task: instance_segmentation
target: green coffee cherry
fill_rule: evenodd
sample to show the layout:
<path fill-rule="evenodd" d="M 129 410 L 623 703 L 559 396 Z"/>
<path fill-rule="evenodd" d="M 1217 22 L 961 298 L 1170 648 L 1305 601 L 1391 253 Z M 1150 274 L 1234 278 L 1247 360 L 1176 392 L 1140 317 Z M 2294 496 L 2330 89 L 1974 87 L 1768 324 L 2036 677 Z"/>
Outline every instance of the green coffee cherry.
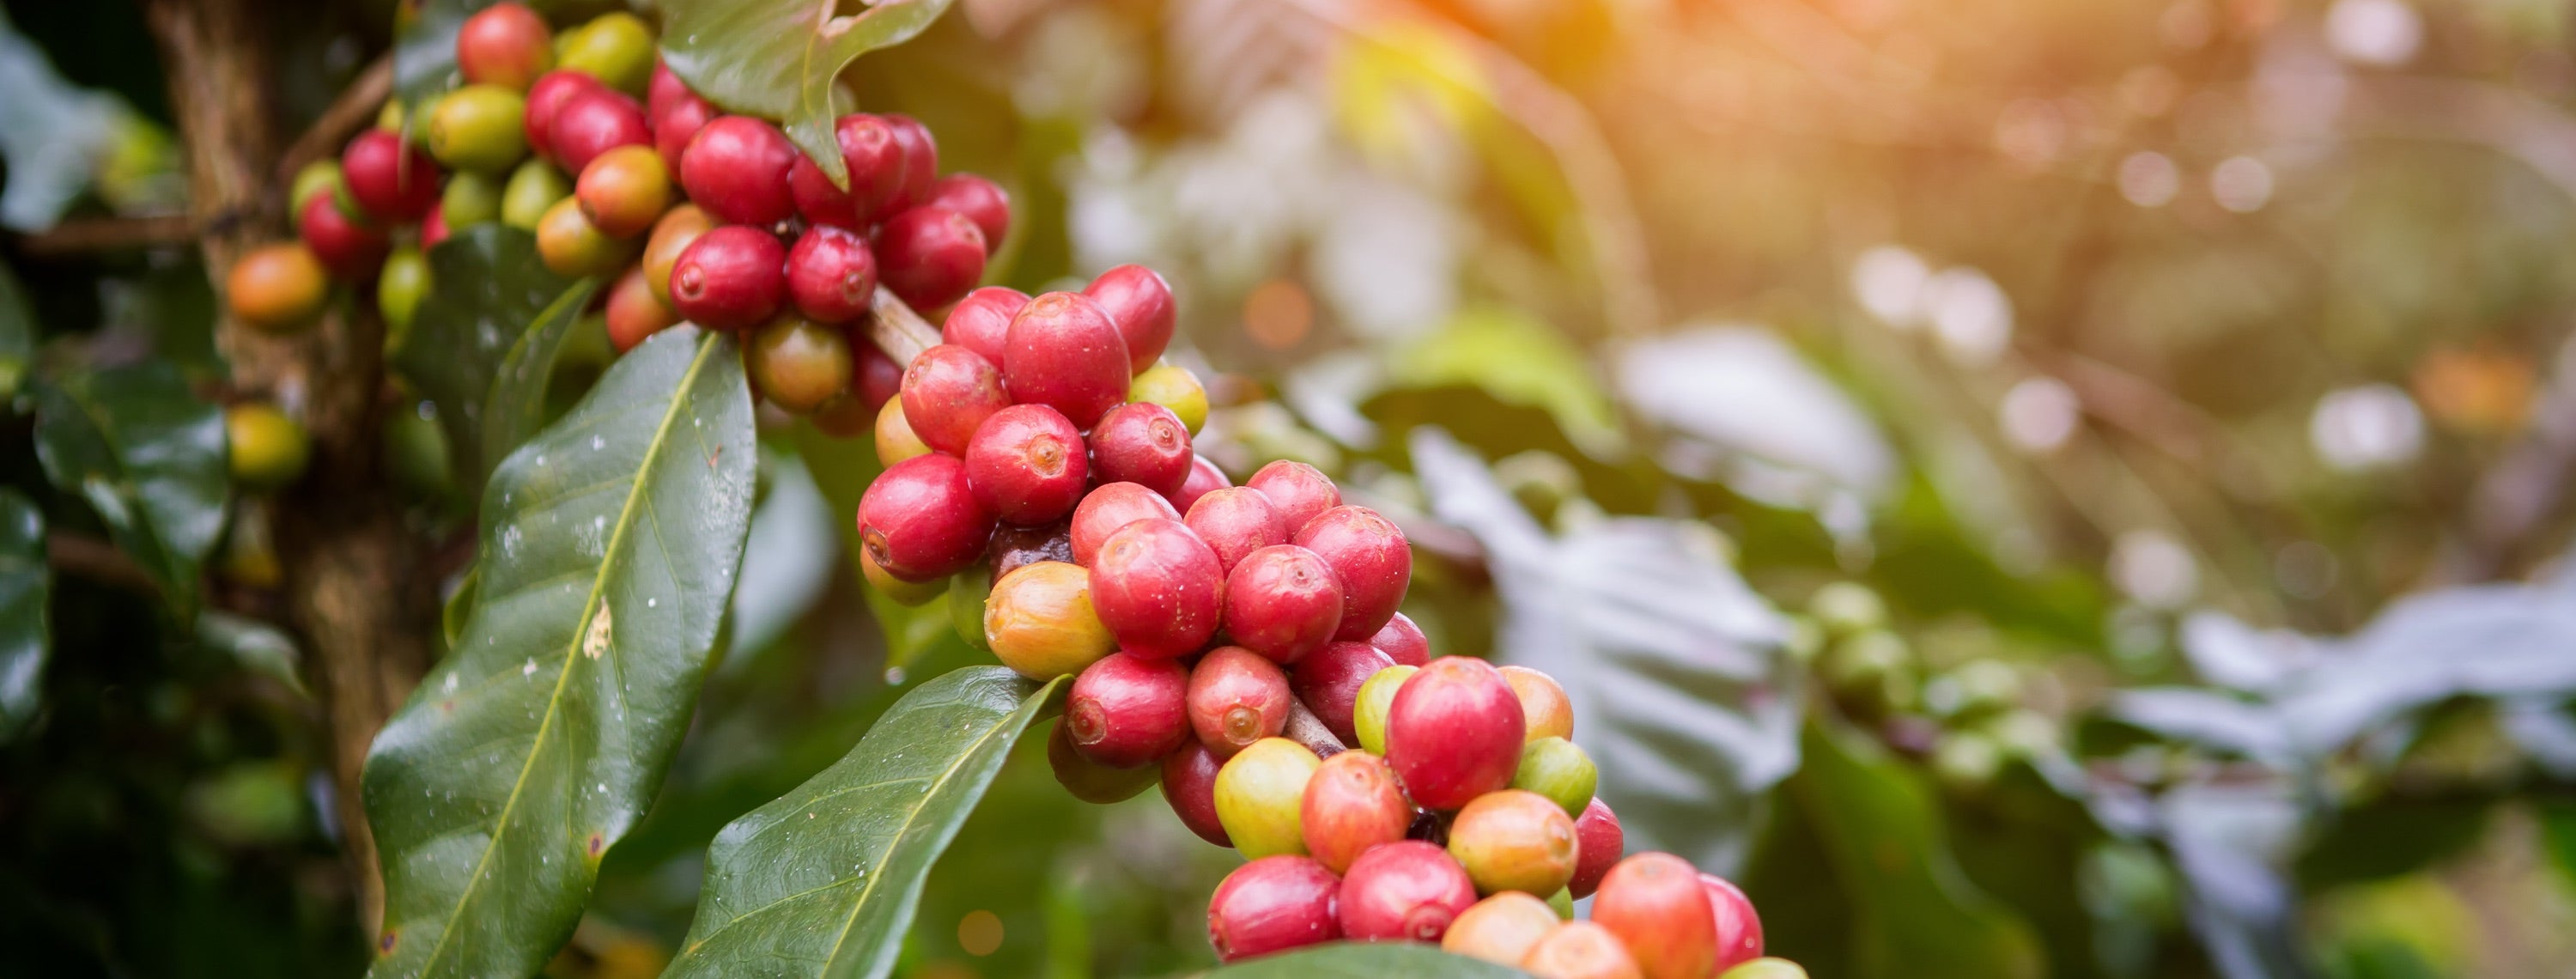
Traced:
<path fill-rule="evenodd" d="M 1911 707 L 1915 693 L 1912 654 L 1904 639 L 1884 630 L 1869 630 L 1852 635 L 1831 646 L 1824 659 L 1822 673 L 1828 685 L 1838 696 L 1867 707 L 1886 711 Z"/>
<path fill-rule="evenodd" d="M 555 203 L 571 196 L 573 187 L 570 180 L 552 165 L 540 159 L 531 159 L 522 162 L 511 174 L 503 190 L 500 207 L 500 218 L 505 225 L 534 232 L 547 212 Z"/>
<path fill-rule="evenodd" d="M 519 93 L 496 84 L 467 85 L 442 98 L 429 118 L 425 140 L 431 155 L 454 170 L 496 172 L 508 169 L 527 155 L 523 126 L 526 99 Z"/>
<path fill-rule="evenodd" d="M 610 87 L 634 95 L 643 95 L 652 73 L 655 56 L 655 37 L 644 21 L 626 12 L 611 12 L 567 33 L 558 49 L 558 67 L 591 75 Z"/>
<path fill-rule="evenodd" d="M 1743 962 L 1729 969 L 1721 975 L 1719 979 L 1808 979 L 1808 973 L 1799 964 L 1786 959 L 1766 957 Z"/>
<path fill-rule="evenodd" d="M 1297 742 L 1278 737 L 1259 739 L 1226 761 L 1215 778 L 1214 799 L 1219 821 L 1238 850 L 1248 859 L 1281 854 L 1305 854 L 1301 812 L 1304 788 L 1322 764 L 1312 751 Z"/>
<path fill-rule="evenodd" d="M 1520 764 L 1511 782 L 1511 787 L 1536 793 L 1558 804 L 1572 818 L 1579 818 L 1594 797 L 1598 781 L 1597 767 L 1584 750 L 1567 739 L 1555 736 L 1532 739 L 1523 748 Z"/>
<path fill-rule="evenodd" d="M 1387 716 L 1397 689 L 1420 669 L 1409 665 L 1398 665 L 1379 670 L 1363 683 L 1356 698 L 1353 715 L 1355 732 L 1364 750 L 1383 756 L 1385 752 L 1385 733 Z"/>
<path fill-rule="evenodd" d="M 1930 766 L 1944 784 L 1955 790 L 1972 791 L 1990 784 L 2000 772 L 2006 760 L 2003 750 L 1991 737 L 1975 732 L 1952 732 L 1942 737 L 1934 749 Z"/>
<path fill-rule="evenodd" d="M 949 608 L 952 627 L 963 641 L 975 649 L 989 651 L 990 645 L 983 628 L 985 600 L 990 590 L 991 568 L 977 565 L 953 576 L 950 588 Z"/>
<path fill-rule="evenodd" d="M 1885 604 L 1875 591 L 1856 582 L 1838 581 L 1819 588 L 1810 599 L 1808 611 L 1832 636 L 1839 637 L 1883 626 L 1888 622 Z"/>
<path fill-rule="evenodd" d="M 498 174 L 466 170 L 453 172 L 449 177 L 442 193 L 442 218 L 451 232 L 460 231 L 473 225 L 497 220 L 501 217 L 505 177 Z"/>
<path fill-rule="evenodd" d="M 405 109 L 399 99 L 389 99 L 380 109 L 374 127 L 379 130 L 398 134 L 402 132 L 406 116 Z"/>
<path fill-rule="evenodd" d="M 1572 921 L 1575 917 L 1575 910 L 1573 900 L 1568 889 L 1559 889 L 1547 898 L 1547 903 L 1562 921 Z"/>
<path fill-rule="evenodd" d="M 399 345 L 411 326 L 417 307 L 431 288 L 430 267 L 422 250 L 415 245 L 405 244 L 391 253 L 380 270 L 378 284 L 378 305 L 387 325 L 386 344 L 389 349 Z"/>
<path fill-rule="evenodd" d="M 1185 368 L 1163 361 L 1136 375 L 1127 398 L 1128 402 L 1152 402 L 1170 409 L 1182 422 L 1192 435 L 1199 433 L 1205 421 L 1209 408 L 1206 392 L 1197 378 Z"/>
<path fill-rule="evenodd" d="M 228 408 L 225 415 L 229 471 L 234 482 L 249 492 L 264 493 L 290 484 L 302 475 L 310 458 L 310 441 L 302 426 L 274 406 L 247 401 Z"/>
<path fill-rule="evenodd" d="M 291 186 L 289 215 L 301 215 L 306 204 L 316 195 L 335 193 L 342 181 L 341 167 L 336 159 L 324 159 L 309 163 L 299 170 Z"/>
<path fill-rule="evenodd" d="M 446 439 L 433 414 L 427 414 L 427 402 L 403 404 L 386 415 L 382 436 L 383 463 L 394 485 L 418 498 L 436 499 L 449 493 L 451 463 Z"/>

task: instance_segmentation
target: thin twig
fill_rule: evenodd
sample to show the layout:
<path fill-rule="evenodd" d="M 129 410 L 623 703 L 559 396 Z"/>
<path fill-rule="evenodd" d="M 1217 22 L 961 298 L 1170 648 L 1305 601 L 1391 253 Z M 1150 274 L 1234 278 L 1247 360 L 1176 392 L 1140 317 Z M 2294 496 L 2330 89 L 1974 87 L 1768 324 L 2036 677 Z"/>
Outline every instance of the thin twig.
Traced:
<path fill-rule="evenodd" d="M 872 298 L 872 313 L 867 322 L 868 337 L 896 364 L 908 364 L 920 352 L 941 343 L 941 331 L 929 323 L 888 289 L 880 287 Z"/>
<path fill-rule="evenodd" d="M 198 226 L 188 214 L 172 214 L 134 217 L 110 217 L 75 219 L 17 240 L 17 250 L 30 257 L 59 257 L 169 246 L 196 245 Z"/>
<path fill-rule="evenodd" d="M 363 70 L 305 131 L 296 138 L 280 159 L 276 173 L 279 188 L 289 187 L 300 169 L 314 161 L 336 156 L 345 142 L 372 122 L 392 92 L 393 72 L 392 56 L 389 51 Z"/>
<path fill-rule="evenodd" d="M 51 567 L 65 574 L 120 588 L 151 594 L 159 594 L 159 583 L 124 552 L 105 542 L 56 530 L 46 535 L 47 560 Z"/>

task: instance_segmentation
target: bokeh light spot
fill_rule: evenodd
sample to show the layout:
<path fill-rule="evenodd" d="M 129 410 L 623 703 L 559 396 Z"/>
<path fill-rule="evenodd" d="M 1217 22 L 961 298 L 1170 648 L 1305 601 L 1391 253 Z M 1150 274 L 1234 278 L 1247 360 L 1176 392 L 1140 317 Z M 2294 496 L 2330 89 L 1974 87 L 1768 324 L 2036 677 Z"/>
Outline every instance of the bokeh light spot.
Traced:
<path fill-rule="evenodd" d="M 1275 278 L 1258 285 L 1244 300 L 1243 313 L 1244 329 L 1254 342 L 1267 350 L 1282 351 L 1298 346 L 1311 331 L 1314 313 L 1312 298 L 1303 287 L 1289 279 Z"/>
<path fill-rule="evenodd" d="M 978 957 L 990 955 L 999 949 L 1005 934 L 1004 926 L 998 916 L 988 910 L 978 909 L 964 915 L 958 926 L 957 935 L 960 946 L 969 954 Z"/>
<path fill-rule="evenodd" d="M 2145 208 L 2160 207 L 2170 202 L 2177 196 L 2180 186 L 2180 173 L 2174 162 L 2164 154 L 2142 150 L 2125 158 L 2119 168 L 2118 183 L 2122 196 L 2132 204 Z"/>

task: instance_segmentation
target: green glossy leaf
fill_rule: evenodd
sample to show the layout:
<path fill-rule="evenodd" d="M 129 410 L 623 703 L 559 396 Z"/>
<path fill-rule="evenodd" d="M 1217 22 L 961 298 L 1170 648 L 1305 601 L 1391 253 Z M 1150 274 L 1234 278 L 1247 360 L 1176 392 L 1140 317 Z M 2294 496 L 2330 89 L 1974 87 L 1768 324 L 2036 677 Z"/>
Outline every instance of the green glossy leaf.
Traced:
<path fill-rule="evenodd" d="M 959 669 L 921 685 L 892 707 L 846 756 L 805 784 L 726 826 L 713 843 L 695 921 L 667 976 L 884 976 L 892 969 L 930 869 L 989 786 L 1020 733 L 1056 705 L 1066 684 L 1060 679 L 1041 687 L 997 666 Z"/>
<path fill-rule="evenodd" d="M 485 446 L 486 420 L 504 364 L 532 325 L 576 284 L 545 269 L 529 232 L 488 222 L 458 233 L 429 252 L 434 287 L 418 306 L 413 325 L 392 357 L 393 366 L 409 380 L 416 391 L 434 403 L 441 426 L 448 435 L 456 472 L 467 485 L 479 485 L 504 451 Z"/>
<path fill-rule="evenodd" d="M 168 603 L 187 620 L 195 608 L 200 568 L 223 528 L 227 495 L 226 434 L 220 408 L 196 398 L 174 365 L 155 361 L 75 375 L 38 388 L 35 448 L 50 481 L 89 502 L 116 544 L 158 582 Z"/>
<path fill-rule="evenodd" d="M 441 618 L 442 635 L 447 648 L 453 649 L 459 640 L 472 611 L 479 580 L 479 567 L 469 567 L 454 593 L 442 607 Z"/>
<path fill-rule="evenodd" d="M 29 498 L 13 489 L 0 489 L 0 740 L 23 731 L 39 707 L 42 677 L 50 651 L 49 599 L 51 578 L 45 552 L 43 514 Z"/>
<path fill-rule="evenodd" d="M 539 312 L 502 359 L 489 390 L 483 412 L 482 450 L 490 456 L 504 456 L 542 428 L 548 415 L 548 388 L 558 360 L 581 319 L 581 314 L 601 284 L 595 278 L 579 280 Z"/>
<path fill-rule="evenodd" d="M 197 639 L 206 646 L 230 656 L 245 670 L 275 679 L 298 695 L 310 696 L 299 672 L 300 653 L 292 637 L 277 627 L 253 618 L 228 612 L 209 610 L 200 615 L 196 624 Z"/>
<path fill-rule="evenodd" d="M 15 397 L 33 356 L 38 329 L 23 285 L 5 264 L 0 264 L 0 402 Z"/>
<path fill-rule="evenodd" d="M 484 495 L 476 594 L 456 649 L 429 673 L 374 743 L 364 775 L 366 807 L 383 855 L 388 907 L 374 976 L 533 975 L 574 930 L 606 850 L 634 826 L 655 794 L 693 711 L 738 567 L 753 500 L 756 463 L 752 411 L 736 345 L 727 337 L 682 327 L 656 336 L 621 360 L 573 411 L 501 463 Z"/>
<path fill-rule="evenodd" d="M 862 53 L 908 41 L 928 27 L 950 6 L 950 0 L 889 0 L 852 15 L 833 16 L 836 0 L 790 0 L 750 4 L 739 0 L 662 0 L 664 62 L 699 94 L 728 111 L 783 120 L 786 133 L 838 186 L 847 186 L 846 168 L 832 129 L 834 119 L 852 109 L 847 96 L 834 85 L 840 73 Z"/>
<path fill-rule="evenodd" d="M 1409 979 L 1519 979 L 1528 975 L 1522 971 L 1420 945 L 1340 942 L 1286 954 L 1259 958 L 1211 970 L 1203 975 L 1231 979 L 1378 979 L 1397 975 Z"/>
<path fill-rule="evenodd" d="M 1592 368 L 1590 359 L 1558 330 L 1516 309 L 1487 307 L 1463 310 L 1439 331 L 1394 351 L 1387 362 L 1390 384 L 1422 388 L 1457 385 L 1481 388 L 1505 403 L 1546 410 L 1572 440 L 1597 456 L 1611 457 L 1625 450 L 1614 406 Z"/>

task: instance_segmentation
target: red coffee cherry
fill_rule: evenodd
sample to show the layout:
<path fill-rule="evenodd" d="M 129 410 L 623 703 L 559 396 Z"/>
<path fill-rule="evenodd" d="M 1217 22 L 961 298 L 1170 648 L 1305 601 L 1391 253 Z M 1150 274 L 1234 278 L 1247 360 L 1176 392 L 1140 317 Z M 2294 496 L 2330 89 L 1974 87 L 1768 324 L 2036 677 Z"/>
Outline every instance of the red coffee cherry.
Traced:
<path fill-rule="evenodd" d="M 1568 886 L 1571 895 L 1577 899 L 1591 896 L 1609 871 L 1623 857 L 1624 837 L 1618 818 L 1605 803 L 1596 797 L 1575 821 L 1578 838 L 1578 858 L 1576 871 Z"/>
<path fill-rule="evenodd" d="M 1204 456 L 1194 456 L 1190 475 L 1179 492 L 1168 497 L 1175 507 L 1186 513 L 1202 498 L 1213 491 L 1233 486 L 1224 472 Z"/>
<path fill-rule="evenodd" d="M 1093 462 L 1103 482 L 1134 482 L 1167 497 L 1178 492 L 1187 479 L 1193 458 L 1190 435 L 1178 416 L 1162 405 L 1146 402 L 1132 402 L 1112 408 L 1095 423 L 1087 439 Z"/>
<path fill-rule="evenodd" d="M 1623 859 L 1607 873 L 1593 897 L 1592 920 L 1619 937 L 1647 979 L 1703 979 L 1714 971 L 1717 960 L 1715 917 L 1695 868 L 1680 858 L 1666 853 L 1645 853 Z"/>
<path fill-rule="evenodd" d="M 420 245 L 425 250 L 432 248 L 450 237 L 451 232 L 444 218 L 442 207 L 431 211 L 423 220 L 420 233 Z"/>
<path fill-rule="evenodd" d="M 346 281 L 362 281 L 374 277 L 390 252 L 390 242 L 382 230 L 357 223 L 341 212 L 329 195 L 317 195 L 308 201 L 299 222 L 299 234 L 307 247 L 333 277 Z"/>
<path fill-rule="evenodd" d="M 1012 403 L 1003 390 L 1000 375 L 990 362 L 962 347 L 943 344 L 931 347 L 915 357 L 904 373 L 901 393 L 905 414 L 915 432 L 933 449 L 952 455 L 964 455 L 983 422 Z"/>
<path fill-rule="evenodd" d="M 1477 797 L 1460 810 L 1450 827 L 1447 850 L 1467 871 L 1480 893 L 1519 891 L 1535 895 L 1552 894 L 1568 885 L 1577 863 L 1577 834 L 1572 820 L 1556 802 L 1531 791 L 1508 789 Z"/>
<path fill-rule="evenodd" d="M 456 39 L 456 64 L 467 83 L 493 84 L 524 91 L 553 64 L 553 36 L 544 19 L 521 3 L 499 3 L 475 13 L 461 24 Z"/>
<path fill-rule="evenodd" d="M 1341 503 L 1340 493 L 1332 481 L 1313 466 L 1288 460 L 1277 460 L 1266 465 L 1243 484 L 1264 492 L 1278 509 L 1285 525 L 1292 536 L 1299 532 L 1310 519 Z"/>
<path fill-rule="evenodd" d="M 1132 372 L 1141 373 L 1153 365 L 1166 349 L 1175 331 L 1176 307 L 1168 283 L 1149 267 L 1130 264 L 1107 270 L 1082 290 L 1096 301 L 1117 326 L 1126 344 Z"/>
<path fill-rule="evenodd" d="M 927 127 L 912 117 L 900 114 L 888 114 L 882 117 L 894 141 L 902 167 L 902 181 L 897 192 L 878 219 L 897 211 L 918 207 L 928 202 L 938 175 L 938 156 L 935 140 Z"/>
<path fill-rule="evenodd" d="M 1466 872 L 1442 848 L 1423 841 L 1403 840 L 1379 846 L 1360 855 L 1349 868 L 1338 894 L 1338 916 L 1344 936 L 1357 941 L 1396 940 L 1438 942 L 1454 920 L 1476 902 L 1476 892 Z"/>
<path fill-rule="evenodd" d="M 1531 947 L 1519 964 L 1520 969 L 1542 979 L 1641 979 L 1641 970 L 1617 936 L 1592 921 L 1576 921 L 1567 923 L 1549 932 Z"/>
<path fill-rule="evenodd" d="M 712 103 L 693 94 L 683 93 L 661 108 L 650 111 L 649 118 L 655 150 L 674 176 L 680 173 L 687 148 L 706 124 L 722 114 Z"/>
<path fill-rule="evenodd" d="M 1388 623 L 1369 639 L 1369 643 L 1384 652 L 1399 665 L 1421 666 L 1429 663 L 1430 655 L 1428 639 L 1413 620 L 1403 613 L 1399 612 L 1390 617 Z"/>
<path fill-rule="evenodd" d="M 419 145 L 406 145 L 396 133 L 370 129 L 349 141 L 341 159 L 343 184 L 364 213 L 381 223 L 402 224 L 419 221 L 438 206 L 440 195 L 438 162 Z"/>
<path fill-rule="evenodd" d="M 1094 762 L 1114 768 L 1130 769 L 1153 764 L 1173 752 L 1193 736 L 1186 710 L 1188 670 L 1177 661 L 1148 659 L 1120 651 L 1095 662 L 1078 675 L 1069 692 L 1064 724 L 1073 748 Z"/>
<path fill-rule="evenodd" d="M 1031 299 L 1025 294 L 1007 287 L 989 286 L 973 290 L 951 309 L 942 327 L 943 342 L 965 346 L 997 364 L 1004 363 L 1007 332 L 1011 322 Z"/>
<path fill-rule="evenodd" d="M 707 230 L 682 250 L 670 273 L 671 306 L 687 320 L 708 329 L 732 331 L 747 330 L 769 320 L 779 311 L 787 288 L 783 268 L 787 250 L 769 232 L 739 225 L 727 225 Z"/>
<path fill-rule="evenodd" d="M 586 219 L 602 233 L 615 238 L 632 237 L 650 231 L 674 202 L 674 189 L 667 166 L 646 147 L 616 147 L 598 155 L 580 172 L 575 193 L 579 208 Z"/>
<path fill-rule="evenodd" d="M 873 411 L 899 394 L 903 368 L 871 341 L 853 330 L 852 345 L 859 358 L 855 386 Z"/>
<path fill-rule="evenodd" d="M 606 88 L 595 78 L 579 71 L 555 70 L 540 75 L 529 90 L 522 121 L 523 133 L 527 144 L 533 153 L 543 159 L 557 161 L 551 138 L 555 119 L 561 109 L 572 97 L 587 92 Z"/>
<path fill-rule="evenodd" d="M 1007 193 L 991 180 L 975 174 L 959 173 L 940 178 L 934 183 L 927 201 L 928 206 L 943 207 L 965 216 L 976 225 L 982 234 L 989 254 L 1000 247 L 1010 225 L 1010 207 Z"/>
<path fill-rule="evenodd" d="M 1357 640 L 1372 636 L 1390 622 L 1410 585 L 1411 555 L 1409 544 L 1395 524 L 1369 508 L 1347 505 L 1331 508 L 1303 525 L 1291 541 L 1314 552 L 1332 567 L 1344 587 L 1343 620 L 1334 637 Z"/>
<path fill-rule="evenodd" d="M 1151 767 L 1123 769 L 1103 764 L 1083 754 L 1071 740 L 1069 722 L 1059 722 L 1048 735 L 1047 755 L 1051 771 L 1060 786 L 1078 800 L 1097 805 L 1113 804 L 1136 796 L 1155 783 L 1157 772 Z"/>
<path fill-rule="evenodd" d="M 654 297 L 642 268 L 638 266 L 621 275 L 611 288 L 605 307 L 606 330 L 613 347 L 620 353 L 628 352 L 650 336 L 679 322 L 678 315 Z"/>
<path fill-rule="evenodd" d="M 1300 826 L 1307 852 L 1329 869 L 1346 871 L 1362 853 L 1376 846 L 1403 840 L 1415 812 L 1404 798 L 1391 769 L 1377 756 L 1361 751 L 1344 751 L 1325 760 L 1308 781 L 1301 803 Z"/>
<path fill-rule="evenodd" d="M 1184 825 L 1201 838 L 1216 846 L 1231 847 L 1232 843 L 1218 816 L 1215 801 L 1215 782 L 1225 760 L 1192 738 L 1164 759 L 1160 767 L 1160 785 L 1167 802 Z"/>
<path fill-rule="evenodd" d="M 893 128 L 882 118 L 864 113 L 841 116 L 835 123 L 835 135 L 846 169 L 848 189 L 834 186 L 821 168 L 800 154 L 788 177 L 799 212 L 811 223 L 829 224 L 860 232 L 877 222 L 903 188 L 906 165 Z"/>
<path fill-rule="evenodd" d="M 1008 523 L 1020 525 L 1047 524 L 1065 516 L 1082 497 L 1088 473 L 1078 433 L 1060 414 L 1042 405 L 1011 405 L 992 413 L 976 430 L 963 454 L 970 483 L 979 500 Z"/>
<path fill-rule="evenodd" d="M 679 257 L 696 239 L 715 226 L 713 219 L 695 205 L 681 204 L 670 209 L 657 220 L 640 259 L 640 265 L 655 296 L 666 304 L 670 304 L 670 277 Z"/>
<path fill-rule="evenodd" d="M 1428 809 L 1458 809 L 1481 794 L 1506 788 L 1517 768 L 1523 745 L 1524 723 L 1518 698 L 1494 668 L 1480 660 L 1453 656 L 1433 660 L 1399 688 L 1388 710 L 1385 753 L 1416 802 Z"/>
<path fill-rule="evenodd" d="M 646 90 L 647 115 L 657 122 L 668 108 L 682 99 L 695 96 L 694 92 L 673 72 L 661 58 L 657 57 Z"/>
<path fill-rule="evenodd" d="M 984 552 L 995 525 L 995 518 L 970 493 L 963 464 L 953 457 L 935 453 L 903 461 L 885 470 L 864 492 L 856 517 L 863 547 L 889 573 L 904 580 L 920 582 L 950 575 L 974 565 Z"/>
<path fill-rule="evenodd" d="M 1151 518 L 1177 518 L 1178 514 L 1162 497 L 1143 487 L 1128 483 L 1111 483 L 1090 491 L 1075 508 L 1070 527 L 1073 562 L 1087 566 L 1093 562 L 1101 545 L 1114 533 L 1133 521 Z"/>
<path fill-rule="evenodd" d="M 920 207 L 903 211 L 887 221 L 876 232 L 884 284 L 915 309 L 929 310 L 952 303 L 974 288 L 984 273 L 986 254 L 982 233 L 971 221 L 956 212 L 937 207 Z"/>
<path fill-rule="evenodd" d="M 1379 670 L 1395 665 L 1385 653 L 1365 643 L 1343 641 L 1329 643 L 1298 661 L 1292 674 L 1292 687 L 1301 701 L 1346 745 L 1359 744 L 1355 723 L 1356 704 L 1361 686 Z"/>
<path fill-rule="evenodd" d="M 789 251 L 785 264 L 789 299 L 809 318 L 826 323 L 847 323 L 868 313 L 877 283 L 875 260 L 864 239 L 851 231 L 826 225 L 811 226 Z"/>
<path fill-rule="evenodd" d="M 788 184 L 788 173 L 799 153 L 778 129 L 765 121 L 745 116 L 721 116 L 707 122 L 681 154 L 680 179 L 692 200 L 723 221 L 769 227 L 795 215 L 795 206 Z"/>
<path fill-rule="evenodd" d="M 1226 577 L 1224 627 L 1235 642 L 1282 665 L 1296 663 L 1328 642 L 1341 615 L 1341 586 L 1328 565 L 1310 551 L 1293 545 L 1263 547 L 1244 557 Z M 1341 731 L 1348 728 L 1346 711 Z"/>
<path fill-rule="evenodd" d="M 1532 741 L 1550 737 L 1568 739 L 1573 738 L 1573 708 L 1565 691 L 1553 678 L 1538 670 L 1520 666 L 1506 666 L 1497 669 L 1522 703 L 1526 727 L 1526 739 Z"/>
<path fill-rule="evenodd" d="M 997 527 L 987 551 L 987 563 L 992 569 L 991 578 L 996 581 L 1022 565 L 1046 561 L 1072 563 L 1071 541 L 1068 523 L 1063 520 L 1044 526 L 1024 526 L 1005 523 Z"/>
<path fill-rule="evenodd" d="M 1160 518 L 1133 521 L 1105 539 L 1089 568 L 1095 610 L 1126 652 L 1147 657 L 1174 658 L 1198 651 L 1214 637 L 1222 616 L 1225 576 L 1211 550 L 1178 519 Z"/>
<path fill-rule="evenodd" d="M 566 98 L 552 116 L 547 137 L 555 159 L 568 173 L 581 174 L 591 161 L 607 151 L 625 146 L 653 146 L 653 135 L 640 104 L 630 96 L 603 87 L 577 92 Z"/>
<path fill-rule="evenodd" d="M 1342 935 L 1335 916 L 1335 899 L 1341 881 L 1314 859 L 1282 853 L 1252 861 L 1229 873 L 1213 894 L 1208 911 L 1209 938 L 1221 961 L 1230 962 L 1335 940 Z"/>
<path fill-rule="evenodd" d="M 1287 543 L 1288 532 L 1276 509 L 1263 494 L 1248 487 L 1225 487 L 1208 492 L 1197 499 L 1186 512 L 1186 521 L 1217 554 L 1222 565 L 1230 572 L 1248 555 L 1263 548 Z M 1339 598 L 1337 593 L 1333 604 L 1338 616 Z"/>
<path fill-rule="evenodd" d="M 1088 427 L 1124 401 L 1129 381 L 1126 352 L 1115 327 L 1095 303 L 1078 293 L 1052 292 L 1036 297 L 1014 317 L 1005 335 L 1004 383 L 1016 401 L 1042 403 L 1058 409 L 1079 427 Z"/>
<path fill-rule="evenodd" d="M 1210 651 L 1192 668 L 1187 695 L 1188 715 L 1199 742 L 1220 758 L 1228 758 L 1262 738 L 1276 736 L 1284 729 L 1293 697 L 1288 683 L 1279 666 L 1245 649 L 1229 646 Z"/>
<path fill-rule="evenodd" d="M 1697 875 L 1710 902 L 1714 918 L 1718 953 L 1717 972 L 1723 972 L 1737 965 L 1763 957 L 1764 943 L 1760 918 L 1752 903 L 1736 885 L 1715 875 L 1703 872 Z"/>

